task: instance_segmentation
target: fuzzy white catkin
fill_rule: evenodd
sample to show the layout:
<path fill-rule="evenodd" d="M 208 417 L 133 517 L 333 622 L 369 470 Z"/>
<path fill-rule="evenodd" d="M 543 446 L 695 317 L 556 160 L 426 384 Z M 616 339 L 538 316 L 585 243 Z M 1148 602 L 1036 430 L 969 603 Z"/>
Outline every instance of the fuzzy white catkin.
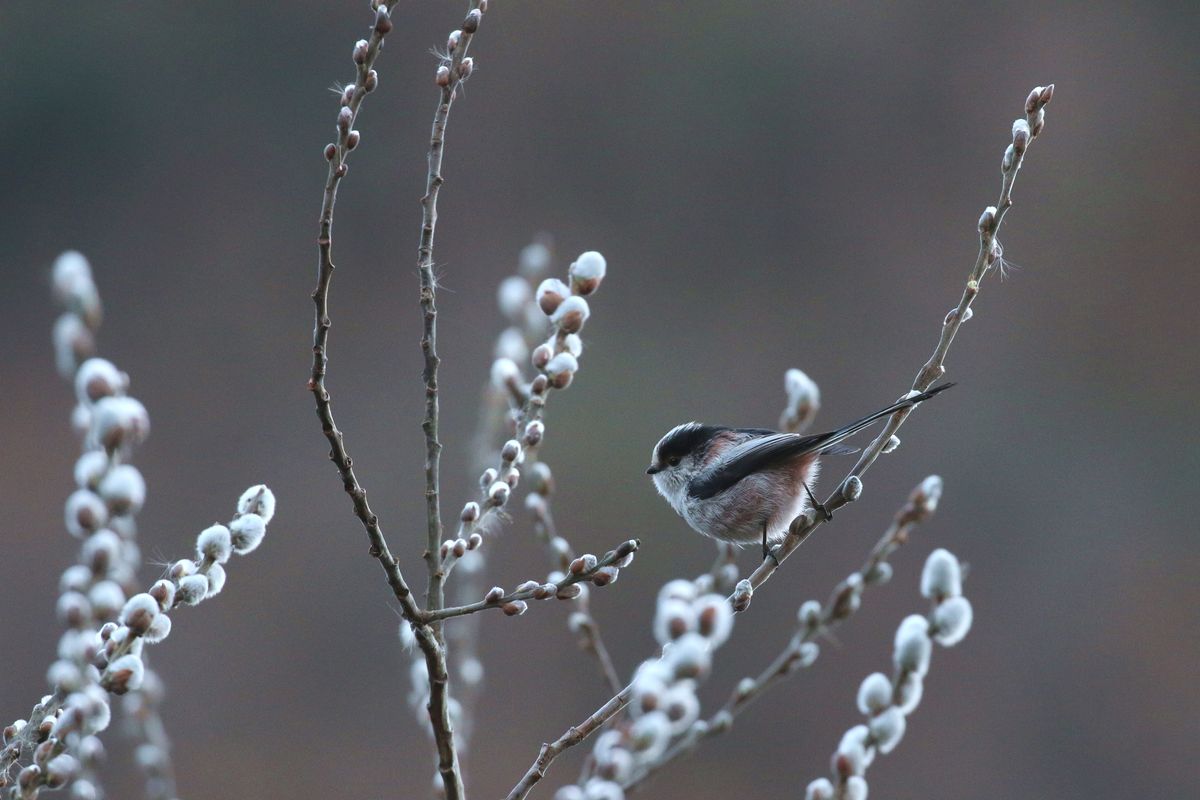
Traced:
<path fill-rule="evenodd" d="M 120 394 L 124 391 L 126 382 L 125 376 L 108 360 L 100 358 L 90 358 L 78 368 L 75 379 L 75 389 L 78 401 L 88 404 L 97 402 L 100 398 Z"/>
<path fill-rule="evenodd" d="M 121 551 L 121 542 L 119 538 L 113 531 L 105 529 L 97 532 L 85 540 L 80 550 L 81 563 L 88 566 L 99 574 L 106 574 L 114 563 L 119 558 Z"/>
<path fill-rule="evenodd" d="M 819 407 L 820 401 L 820 393 L 818 385 L 805 373 L 801 370 L 796 368 L 786 370 L 784 382 L 785 393 L 787 397 L 789 409 L 795 411 L 803 402 L 815 408 Z"/>
<path fill-rule="evenodd" d="M 658 596 L 658 603 L 662 603 L 666 598 L 673 598 L 683 600 L 690 602 L 697 597 L 697 593 L 695 585 L 692 581 L 681 579 L 674 579 L 665 584 L 660 590 Z"/>
<path fill-rule="evenodd" d="M 815 600 L 808 600 L 803 603 L 798 610 L 797 618 L 799 623 L 806 628 L 817 628 L 820 624 L 822 607 L 821 603 Z"/>
<path fill-rule="evenodd" d="M 591 778 L 585 786 L 585 796 L 586 800 L 624 800 L 625 795 L 620 785 L 614 782 L 601 779 Z"/>
<path fill-rule="evenodd" d="M 554 800 L 586 800 L 583 790 L 579 787 L 575 785 L 568 785 L 557 790 L 554 796 Z"/>
<path fill-rule="evenodd" d="M 78 690 L 83 685 L 84 675 L 78 665 L 65 659 L 58 659 L 51 664 L 47 671 L 47 684 L 53 688 L 60 688 L 68 692 Z"/>
<path fill-rule="evenodd" d="M 921 579 L 921 592 L 924 597 L 935 599 L 960 596 L 961 592 L 961 569 L 958 559 L 946 549 L 938 548 L 929 555 L 924 566 Z"/>
<path fill-rule="evenodd" d="M 95 404 L 92 414 L 92 428 L 97 441 L 111 449 L 127 444 L 137 444 L 145 440 L 149 433 L 150 425 L 148 413 L 141 402 L 131 397 L 103 397 Z"/>
<path fill-rule="evenodd" d="M 103 477 L 109 465 L 109 458 L 105 452 L 97 450 L 92 450 L 82 454 L 76 463 L 74 470 L 74 477 L 79 488 L 84 489 L 93 488 Z"/>
<path fill-rule="evenodd" d="M 178 582 L 175 599 L 176 605 L 195 605 L 207 596 L 209 589 L 209 581 L 205 575 L 193 574 L 182 577 Z"/>
<path fill-rule="evenodd" d="M 813 781 L 806 787 L 805 800 L 833 800 L 835 793 L 834 787 L 830 780 L 826 778 L 820 778 Z"/>
<path fill-rule="evenodd" d="M 520 273 L 530 279 L 536 278 L 547 270 L 550 264 L 550 250 L 544 243 L 535 242 L 526 246 L 521 250 L 518 261 Z"/>
<path fill-rule="evenodd" d="M 843 800 L 867 800 L 868 794 L 868 786 L 864 777 L 855 775 L 848 778 L 844 786 L 844 790 L 842 796 Z"/>
<path fill-rule="evenodd" d="M 697 633 L 687 633 L 669 645 L 664 654 L 664 659 L 671 670 L 675 679 L 698 679 L 704 677 L 711 668 L 712 659 L 711 648 L 707 639 Z"/>
<path fill-rule="evenodd" d="M 166 614 L 159 614 L 154 619 L 152 623 L 143 637 L 147 643 L 157 643 L 163 641 L 169 636 L 172 626 L 171 618 Z"/>
<path fill-rule="evenodd" d="M 72 780 L 79 772 L 81 768 L 79 761 L 73 756 L 67 753 L 62 753 L 49 760 L 46 766 L 46 785 L 50 788 L 60 788 Z"/>
<path fill-rule="evenodd" d="M 59 316 L 52 329 L 52 340 L 55 352 L 56 366 L 61 376 L 70 379 L 75 374 L 78 356 L 94 350 L 94 337 L 80 317 L 73 313 L 68 312 Z"/>
<path fill-rule="evenodd" d="M 586 300 L 579 296 L 566 297 L 551 316 L 552 323 L 570 333 L 578 333 L 590 316 L 590 307 Z"/>
<path fill-rule="evenodd" d="M 732 609 L 724 596 L 713 593 L 699 598 L 694 605 L 697 620 L 698 632 L 707 638 L 714 648 L 720 647 L 727 641 L 731 633 L 734 621 Z"/>
<path fill-rule="evenodd" d="M 919 490 L 924 499 L 924 505 L 927 510 L 931 512 L 936 510 L 943 492 L 944 484 L 943 479 L 937 475 L 930 475 L 923 480 Z"/>
<path fill-rule="evenodd" d="M 903 620 L 897 630 L 894 643 L 894 663 L 897 669 L 918 674 L 923 676 L 928 670 L 932 647 L 928 632 L 929 625 L 925 617 L 918 615 L 910 615 Z"/>
<path fill-rule="evenodd" d="M 198 535 L 196 543 L 197 560 L 206 560 L 218 563 L 225 563 L 229 558 L 232 552 L 232 541 L 229 529 L 225 525 L 216 524 L 204 530 Z"/>
<path fill-rule="evenodd" d="M 577 277 L 585 279 L 602 279 L 606 274 L 606 260 L 602 254 L 596 251 L 586 251 L 579 256 L 569 269 L 569 274 L 573 277 Z"/>
<path fill-rule="evenodd" d="M 869 730 L 866 725 L 857 725 L 846 731 L 842 738 L 835 753 L 835 759 L 844 758 L 852 774 L 862 774 L 872 761 L 874 751 L 868 749 L 866 745 L 869 735 Z"/>
<path fill-rule="evenodd" d="M 896 705 L 904 715 L 908 715 L 916 708 L 920 701 L 923 693 L 923 677 L 911 673 L 906 676 L 897 689 L 896 694 Z"/>
<path fill-rule="evenodd" d="M 520 370 L 515 362 L 508 358 L 497 358 L 492 364 L 490 372 L 490 380 L 493 387 L 503 390 L 511 383 L 521 381 L 521 375 Z"/>
<path fill-rule="evenodd" d="M 88 592 L 88 599 L 92 607 L 94 615 L 99 619 L 105 621 L 115 618 L 117 614 L 124 604 L 126 599 L 124 592 L 116 582 L 109 580 L 102 580 L 94 584 Z"/>
<path fill-rule="evenodd" d="M 459 669 L 460 678 L 467 686 L 475 686 L 481 683 L 483 679 L 485 670 L 482 663 L 478 658 L 470 657 L 463 660 Z"/>
<path fill-rule="evenodd" d="M 409 622 L 403 620 L 399 623 L 398 630 L 398 636 L 402 649 L 406 652 L 411 652 L 416 644 L 416 637 Z"/>
<path fill-rule="evenodd" d="M 612 747 L 602 759 L 599 754 L 594 752 L 597 760 L 597 772 L 600 777 L 620 783 L 628 780 L 632 776 L 634 764 L 632 753 L 620 747 Z"/>
<path fill-rule="evenodd" d="M 208 590 L 205 596 L 207 598 L 212 597 L 220 593 L 224 586 L 226 581 L 226 572 L 223 566 L 219 563 L 214 563 L 209 566 L 207 573 L 208 583 L 209 583 Z"/>
<path fill-rule="evenodd" d="M 549 278 L 542 281 L 537 288 L 536 295 L 537 303 L 546 316 L 551 316 L 565 299 L 571 296 L 571 291 L 562 281 L 554 278 Z"/>
<path fill-rule="evenodd" d="M 66 527 L 69 533 L 77 538 L 81 538 L 88 533 L 103 527 L 108 518 L 108 511 L 102 499 L 95 493 L 85 489 L 79 489 L 71 494 L 66 501 L 64 512 L 64 519 Z"/>
<path fill-rule="evenodd" d="M 106 670 L 106 674 L 114 676 L 120 676 L 120 685 L 129 691 L 135 691 L 141 686 L 144 679 L 145 671 L 144 664 L 139 656 L 132 654 L 126 654 L 111 662 Z"/>
<path fill-rule="evenodd" d="M 66 251 L 58 256 L 52 268 L 52 279 L 55 290 L 63 300 L 69 300 L 82 291 L 93 285 L 93 278 L 90 264 L 84 255 L 77 251 Z"/>
<path fill-rule="evenodd" d="M 160 611 L 158 602 L 150 595 L 145 592 L 132 596 L 125 604 L 118 619 L 120 623 L 127 626 L 137 635 L 143 634 L 148 630 Z"/>
<path fill-rule="evenodd" d="M 934 638 L 938 643 L 944 646 L 952 646 L 962 640 L 969 632 L 973 619 L 973 610 L 969 601 L 963 596 L 946 598 L 933 612 Z"/>
<path fill-rule="evenodd" d="M 890 705 L 893 691 L 892 685 L 889 679 L 881 673 L 877 672 L 868 676 L 861 684 L 857 698 L 857 704 L 861 713 L 868 715 L 881 711 Z"/>
<path fill-rule="evenodd" d="M 75 564 L 63 571 L 59 581 L 59 592 L 64 593 L 68 591 L 84 592 L 89 587 L 92 581 L 92 574 L 89 568 L 81 564 Z"/>
<path fill-rule="evenodd" d="M 565 351 L 569 353 L 577 359 L 581 356 L 583 347 L 582 339 L 578 335 L 573 333 L 566 336 L 563 340 L 563 347 Z"/>
<path fill-rule="evenodd" d="M 145 481 L 138 469 L 130 464 L 122 464 L 111 468 L 100 481 L 98 489 L 100 496 L 104 499 L 115 514 L 135 514 L 140 511 L 145 501 L 146 491 Z"/>
<path fill-rule="evenodd" d="M 870 731 L 880 752 L 886 754 L 892 751 L 902 738 L 906 727 L 906 720 L 904 714 L 897 708 L 893 706 L 873 717 L 869 720 L 868 725 Z"/>
<path fill-rule="evenodd" d="M 661 699 L 662 710 L 666 713 L 671 723 L 672 734 L 679 735 L 687 731 L 700 715 L 700 703 L 691 681 L 682 681 L 666 690 Z"/>
<path fill-rule="evenodd" d="M 263 520 L 265 524 L 269 524 L 274 516 L 276 505 L 276 499 L 274 494 L 266 485 L 259 484 L 248 488 L 240 497 L 237 506 L 238 513 L 242 514 L 253 513 L 258 514 Z"/>
<path fill-rule="evenodd" d="M 496 359 L 507 359 L 515 363 L 523 363 L 529 356 L 529 348 L 526 342 L 524 334 L 517 327 L 510 327 L 502 331 L 498 337 L 494 347 L 494 355 Z"/>
<path fill-rule="evenodd" d="M 532 290 L 527 280 L 517 276 L 510 276 L 501 281 L 497 291 L 497 297 L 499 308 L 504 315 L 514 321 L 520 318 L 526 305 L 532 298 Z"/>
<path fill-rule="evenodd" d="M 233 520 L 229 526 L 232 547 L 235 552 L 243 555 L 253 551 L 260 545 L 265 535 L 266 526 L 262 517 L 254 513 L 246 513 Z"/>
<path fill-rule="evenodd" d="M 655 761 L 665 750 L 671 738 L 671 729 L 670 722 L 665 713 L 660 711 L 653 711 L 638 718 L 629 729 L 629 741 L 637 759 L 644 763 Z"/>
<path fill-rule="evenodd" d="M 685 634 L 696 629 L 696 613 L 692 604 L 681 599 L 667 598 L 660 600 L 657 605 L 653 628 L 655 637 L 660 644 L 665 645 Z"/>

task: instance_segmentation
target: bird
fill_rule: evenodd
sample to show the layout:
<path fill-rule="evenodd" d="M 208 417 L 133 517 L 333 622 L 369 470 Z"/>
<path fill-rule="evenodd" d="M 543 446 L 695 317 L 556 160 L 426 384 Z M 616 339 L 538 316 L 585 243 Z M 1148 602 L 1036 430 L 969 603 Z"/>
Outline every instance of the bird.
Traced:
<path fill-rule="evenodd" d="M 658 491 L 695 532 L 717 540 L 742 545 L 762 541 L 764 559 L 773 554 L 768 542 L 783 539 L 791 520 L 803 513 L 807 503 L 828 519 L 829 511 L 813 497 L 810 486 L 817 478 L 820 456 L 858 451 L 840 442 L 894 412 L 918 405 L 954 385 L 949 382 L 908 397 L 828 433 L 804 435 L 759 428 L 734 428 L 690 422 L 675 426 L 653 447 L 650 466 L 646 469 Z"/>

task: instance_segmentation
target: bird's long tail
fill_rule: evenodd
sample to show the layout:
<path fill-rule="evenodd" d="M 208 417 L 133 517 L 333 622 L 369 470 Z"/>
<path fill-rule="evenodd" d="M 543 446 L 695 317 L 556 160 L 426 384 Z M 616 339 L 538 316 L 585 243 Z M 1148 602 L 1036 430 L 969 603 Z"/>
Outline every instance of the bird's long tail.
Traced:
<path fill-rule="evenodd" d="M 822 454 L 827 454 L 843 452 L 854 452 L 854 449 L 845 450 L 838 447 L 840 442 L 867 427 L 873 423 L 898 411 L 915 406 L 952 387 L 956 383 L 950 382 L 932 388 L 924 392 L 898 401 L 874 413 L 849 424 L 837 430 L 824 435 L 823 440 L 818 445 Z"/>

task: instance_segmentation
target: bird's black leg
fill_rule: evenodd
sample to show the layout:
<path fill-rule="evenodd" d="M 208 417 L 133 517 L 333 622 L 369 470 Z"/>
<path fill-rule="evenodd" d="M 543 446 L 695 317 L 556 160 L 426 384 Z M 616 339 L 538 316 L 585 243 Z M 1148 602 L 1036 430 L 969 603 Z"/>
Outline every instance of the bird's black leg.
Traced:
<path fill-rule="evenodd" d="M 832 520 L 832 514 L 825 505 L 821 503 L 816 499 L 806 481 L 803 485 L 809 498 L 813 508 L 826 523 Z"/>
<path fill-rule="evenodd" d="M 774 562 L 776 567 L 779 567 L 780 563 L 772 550 L 768 545 L 768 521 L 764 521 L 763 526 L 762 546 L 763 552 L 763 560 L 765 561 L 769 558 Z"/>

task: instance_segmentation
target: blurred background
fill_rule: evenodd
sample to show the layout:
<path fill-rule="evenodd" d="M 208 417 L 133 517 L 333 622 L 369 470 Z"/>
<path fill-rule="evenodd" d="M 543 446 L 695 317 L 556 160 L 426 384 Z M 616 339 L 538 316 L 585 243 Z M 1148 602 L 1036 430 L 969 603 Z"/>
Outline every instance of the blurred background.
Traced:
<path fill-rule="evenodd" d="M 659 798 L 800 796 L 851 724 L 860 678 L 890 665 L 892 631 L 903 616 L 926 607 L 916 588 L 925 554 L 942 545 L 969 562 L 976 626 L 962 645 L 938 652 L 904 742 L 868 771 L 873 797 L 1181 797 L 1197 791 L 1198 525 L 1188 504 L 1197 482 L 1194 227 L 1200 127 L 1196 13 L 1179 4 L 962 4 L 494 2 L 471 50 L 478 67 L 450 119 L 436 255 L 440 278 L 445 507 L 450 514 L 475 491 L 471 437 L 501 318 L 494 292 L 538 231 L 556 237 L 555 275 L 587 248 L 607 255 L 610 275 L 594 299 L 579 378 L 550 404 L 544 457 L 556 472 L 558 525 L 580 551 L 600 552 L 635 535 L 645 547 L 618 585 L 593 593 L 593 607 L 622 675 L 653 652 L 652 601 L 664 581 L 705 571 L 714 553 L 655 494 L 643 471 L 655 440 L 681 420 L 774 426 L 783 404 L 783 370 L 802 367 L 823 389 L 818 429 L 833 427 L 902 395 L 931 350 L 976 254 L 976 217 L 998 197 L 1000 157 L 1031 86 L 1057 84 L 1045 131 L 1029 152 L 1000 238 L 1017 269 L 1003 282 L 990 276 L 946 363 L 959 387 L 910 419 L 900 448 L 866 475 L 864 498 L 818 532 L 753 601 L 701 694 L 714 710 L 739 678 L 762 669 L 792 635 L 795 608 L 854 570 L 914 485 L 931 472 L 946 479 L 940 511 L 895 558 L 894 581 L 874 591 L 817 662 L 740 717 L 733 731 L 660 774 L 643 794 Z M 232 564 L 222 597 L 177 615 L 172 639 L 155 649 L 182 797 L 425 797 L 432 777 L 433 750 L 405 702 L 409 680 L 393 602 L 330 464 L 308 392 L 318 209 L 338 101 L 328 87 L 353 77 L 351 46 L 369 27 L 367 2 L 55 4 L 7 1 L 0 6 L 0 209 L 4 399 L 8 412 L 0 569 L 0 718 L 24 717 L 41 692 L 58 636 L 53 587 L 78 546 L 61 528 L 78 443 L 67 424 L 74 396 L 53 368 L 49 269 L 58 252 L 75 247 L 91 258 L 106 310 L 99 351 L 129 373 L 154 426 L 135 459 L 150 483 L 140 537 L 147 560 L 183 557 L 202 526 L 228 519 L 243 488 L 264 480 L 278 493 L 279 511 L 261 550 Z M 422 585 L 422 401 L 415 260 L 436 59 L 466 4 L 400 4 L 337 208 L 329 387 L 360 476 L 412 581 Z M 567 603 L 543 603 L 519 618 L 487 617 L 479 644 L 487 669 L 468 766 L 472 797 L 503 796 L 547 740 L 585 716 L 608 695 L 566 628 Z M 505 535 L 489 544 L 488 586 L 544 576 L 546 560 L 521 513 Z M 105 783 L 111 797 L 138 797 L 139 781 L 114 728 Z M 576 776 L 584 746 L 559 762 L 535 797 Z M 822 495 L 852 461 L 827 466 Z"/>

